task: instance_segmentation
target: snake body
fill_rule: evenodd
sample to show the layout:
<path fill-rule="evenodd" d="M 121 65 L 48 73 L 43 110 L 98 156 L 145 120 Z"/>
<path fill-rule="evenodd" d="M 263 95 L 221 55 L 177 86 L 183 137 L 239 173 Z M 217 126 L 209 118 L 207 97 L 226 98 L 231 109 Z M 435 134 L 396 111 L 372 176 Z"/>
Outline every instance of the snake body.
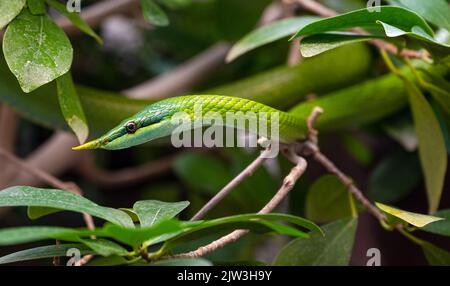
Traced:
<path fill-rule="evenodd" d="M 92 149 L 96 148 L 111 149 L 121 149 L 144 143 L 154 139 L 170 135 L 176 127 L 170 120 L 178 113 L 181 112 L 190 117 L 193 121 L 197 120 L 199 115 L 203 117 L 213 113 L 224 118 L 228 115 L 240 113 L 246 115 L 260 115 L 265 114 L 267 120 L 259 121 L 266 126 L 266 130 L 270 130 L 273 115 L 277 114 L 278 126 L 278 136 L 276 139 L 282 143 L 290 143 L 296 140 L 304 139 L 305 135 L 306 125 L 305 121 L 290 114 L 251 100 L 231 96 L 209 95 L 192 95 L 190 96 L 182 96 L 169 98 L 155 103 L 148 106 L 133 116 L 123 121 L 116 127 L 103 136 L 95 140 L 73 149 Z M 261 134 L 258 129 L 256 133 L 261 136 L 267 136 L 267 133 Z M 223 119 L 223 125 L 228 126 Z M 201 123 L 204 128 L 205 123 Z"/>

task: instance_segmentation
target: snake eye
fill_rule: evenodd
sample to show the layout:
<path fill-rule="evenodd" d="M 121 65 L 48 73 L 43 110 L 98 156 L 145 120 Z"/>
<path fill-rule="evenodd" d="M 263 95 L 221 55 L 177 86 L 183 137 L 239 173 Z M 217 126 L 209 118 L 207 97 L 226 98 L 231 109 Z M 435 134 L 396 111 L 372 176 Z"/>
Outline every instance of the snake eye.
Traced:
<path fill-rule="evenodd" d="M 126 124 L 126 127 L 127 133 L 132 134 L 136 132 L 137 128 L 137 126 L 135 122 L 131 121 Z"/>

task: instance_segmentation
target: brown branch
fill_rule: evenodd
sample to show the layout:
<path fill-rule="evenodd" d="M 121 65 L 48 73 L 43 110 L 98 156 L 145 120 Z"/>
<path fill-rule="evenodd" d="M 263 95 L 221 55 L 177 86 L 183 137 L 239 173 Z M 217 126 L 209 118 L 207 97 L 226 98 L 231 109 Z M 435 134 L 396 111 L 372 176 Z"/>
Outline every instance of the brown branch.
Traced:
<path fill-rule="evenodd" d="M 273 211 L 289 193 L 306 169 L 308 163 L 302 158 L 297 156 L 297 164 L 292 168 L 290 172 L 285 178 L 282 185 L 275 195 L 257 214 L 267 214 Z M 200 257 L 212 252 L 218 249 L 223 247 L 228 244 L 234 242 L 249 232 L 248 230 L 235 230 L 229 234 L 218 239 L 207 245 L 201 247 L 194 251 L 190 252 L 174 255 L 169 258 L 191 258 Z"/>
<path fill-rule="evenodd" d="M 193 220 L 200 220 L 213 208 L 221 201 L 235 188 L 246 178 L 250 176 L 263 164 L 266 159 L 267 155 L 270 151 L 269 149 L 266 149 L 249 165 L 223 188 L 210 200 L 190 219 Z"/>

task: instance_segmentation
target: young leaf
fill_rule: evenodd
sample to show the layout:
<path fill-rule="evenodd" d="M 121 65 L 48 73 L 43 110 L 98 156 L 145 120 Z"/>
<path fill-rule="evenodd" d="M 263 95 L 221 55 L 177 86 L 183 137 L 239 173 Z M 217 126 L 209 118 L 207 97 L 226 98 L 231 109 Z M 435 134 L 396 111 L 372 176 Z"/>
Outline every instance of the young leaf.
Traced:
<path fill-rule="evenodd" d="M 12 72 L 17 78 L 23 91 L 28 93 L 68 72 L 72 63 L 73 51 L 71 44 L 65 33 L 46 15 L 33 15 L 26 9 L 9 24 L 4 36 L 3 43 L 3 50 L 7 64 Z"/>
<path fill-rule="evenodd" d="M 326 225 L 322 228 L 326 236 L 323 237 L 314 232 L 309 239 L 299 238 L 294 240 L 286 245 L 275 258 L 274 265 L 281 266 L 348 266 L 353 246 L 357 225 L 357 218 L 345 218 Z"/>
<path fill-rule="evenodd" d="M 33 248 L 20 251 L 6 255 L 0 258 L 0 264 L 4 264 L 23 261 L 42 259 L 46 258 L 59 257 L 63 257 L 67 255 L 67 251 L 71 249 L 77 249 L 81 255 L 92 254 L 95 252 L 86 246 L 82 244 L 61 244 L 59 245 L 52 245 Z"/>
<path fill-rule="evenodd" d="M 77 137 L 80 144 L 84 143 L 88 136 L 89 132 L 89 128 L 87 124 L 86 118 L 76 90 L 70 72 L 69 72 L 56 79 L 58 93 L 58 97 L 61 110 L 68 125 L 73 130 Z"/>
<path fill-rule="evenodd" d="M 418 138 L 419 146 L 419 154 L 425 179 L 429 208 L 429 213 L 433 213 L 438 209 L 444 183 L 447 165 L 447 154 L 445 142 L 439 123 L 432 108 L 420 90 L 411 82 L 406 79 L 405 84 L 406 90 L 408 91 L 410 104 L 413 115 L 416 133 Z"/>
<path fill-rule="evenodd" d="M 429 224 L 422 228 L 421 229 L 421 230 L 444 236 L 450 236 L 450 209 L 445 209 L 447 210 L 441 210 L 433 214 L 438 217 L 445 218 L 442 220 L 440 220 Z"/>
<path fill-rule="evenodd" d="M 384 203 L 393 203 L 407 196 L 418 184 L 422 176 L 421 171 L 420 162 L 416 153 L 410 153 L 401 151 L 386 157 L 375 167 L 370 176 L 369 180 L 368 195 L 372 200 Z"/>
<path fill-rule="evenodd" d="M 420 0 L 422 1 L 414 0 L 387 0 L 392 5 L 397 5 L 405 7 L 410 9 L 414 11 L 431 23 L 435 24 L 435 25 L 446 29 L 450 32 L 450 8 L 446 0 Z"/>
<path fill-rule="evenodd" d="M 150 23 L 155 25 L 158 26 L 166 26 L 169 24 L 169 20 L 167 16 L 163 10 L 156 4 L 155 4 L 153 0 L 141 0 L 141 6 L 144 18 L 146 20 Z"/>
<path fill-rule="evenodd" d="M 443 220 L 443 218 L 432 216 L 415 213 L 406 211 L 396 208 L 385 205 L 380 203 L 376 203 L 376 206 L 383 211 L 391 215 L 409 223 L 410 224 L 415 226 L 421 228 L 431 223 L 438 221 Z"/>
<path fill-rule="evenodd" d="M 2 29 L 14 19 L 21 11 L 25 5 L 26 1 L 27 0 L 8 0 L 6 1 L 0 1 L 0 30 Z"/>
<path fill-rule="evenodd" d="M 341 218 L 350 216 L 351 214 L 347 189 L 337 177 L 332 175 L 324 175 L 313 183 L 308 192 L 306 200 L 306 217 L 311 220 L 320 223 L 322 223 L 336 220 Z"/>
<path fill-rule="evenodd" d="M 50 189 L 42 189 L 25 186 L 16 186 L 5 189 L 0 192 L 0 207 L 13 206 L 32 206 L 56 208 L 71 211 L 91 214 L 92 215 L 125 227 L 135 227 L 130 217 L 125 213 L 119 210 L 100 206 L 85 198 L 66 191 Z"/>
<path fill-rule="evenodd" d="M 431 266 L 450 266 L 450 252 L 449 252 L 430 243 L 426 242 L 421 245 L 421 246 L 425 256 L 428 262 Z"/>
<path fill-rule="evenodd" d="M 229 52 L 226 58 L 226 62 L 230 62 L 238 57 L 250 51 L 259 47 L 283 38 L 293 34 L 299 29 L 312 22 L 321 18 L 317 17 L 307 16 L 301 16 L 303 17 L 290 18 L 274 22 L 257 29 L 253 31 L 237 42 L 232 48 Z"/>
<path fill-rule="evenodd" d="M 74 25 L 83 32 L 88 35 L 95 39 L 100 45 L 103 45 L 103 41 L 99 35 L 88 25 L 80 15 L 78 12 L 69 12 L 64 4 L 61 3 L 56 0 L 45 0 L 48 4 L 58 11 L 61 14 L 68 18 L 73 24 Z"/>
<path fill-rule="evenodd" d="M 33 15 L 43 15 L 46 13 L 46 9 L 45 5 L 44 0 L 27 0 L 27 5 L 30 11 Z"/>
<path fill-rule="evenodd" d="M 139 201 L 134 204 L 133 209 L 139 218 L 140 223 L 142 227 L 147 227 L 152 226 L 160 221 L 173 218 L 188 206 L 190 202 L 186 201 L 178 202 L 174 203 L 170 203 L 153 200 L 148 200 L 144 201 Z"/>
<path fill-rule="evenodd" d="M 89 239 L 84 239 L 79 241 L 81 242 L 93 250 L 98 254 L 104 256 L 108 256 L 115 255 L 124 256 L 128 254 L 128 251 L 124 248 L 116 243 L 113 242 L 109 240 L 103 239 L 95 239 L 97 240 Z"/>

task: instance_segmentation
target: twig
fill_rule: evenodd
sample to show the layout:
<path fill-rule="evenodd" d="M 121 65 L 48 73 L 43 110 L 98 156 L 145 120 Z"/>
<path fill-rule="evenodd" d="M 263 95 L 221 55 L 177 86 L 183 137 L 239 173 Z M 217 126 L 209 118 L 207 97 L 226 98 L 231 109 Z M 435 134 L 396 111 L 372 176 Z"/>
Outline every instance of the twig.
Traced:
<path fill-rule="evenodd" d="M 339 14 L 335 11 L 313 0 L 283 0 L 287 2 L 295 2 L 304 8 L 318 15 L 325 17 L 333 17 Z M 399 52 L 398 48 L 394 44 L 387 43 L 381 40 L 372 40 L 368 42 L 379 48 L 393 54 L 398 54 Z M 414 58 L 418 58 L 422 59 L 427 58 L 430 56 L 428 52 L 410 50 L 408 49 L 402 49 L 399 54 L 404 57 Z M 364 30 L 357 28 L 352 30 L 360 34 L 368 34 Z"/>
<path fill-rule="evenodd" d="M 236 187 L 246 178 L 250 176 L 263 164 L 267 157 L 267 155 L 271 151 L 268 149 L 266 149 L 248 166 L 239 174 L 223 188 L 210 200 L 190 219 L 193 220 L 200 220 L 213 208 L 222 200 Z"/>
<path fill-rule="evenodd" d="M 290 172 L 285 178 L 281 187 L 275 195 L 257 214 L 267 214 L 273 211 L 288 194 L 292 189 L 297 181 L 305 171 L 307 166 L 307 162 L 301 157 L 297 157 L 297 164 L 292 168 Z M 229 234 L 218 239 L 207 245 L 201 247 L 196 250 L 186 253 L 179 254 L 171 256 L 170 258 L 191 258 L 200 257 L 212 252 L 224 246 L 237 240 L 248 233 L 248 230 L 235 230 Z"/>

